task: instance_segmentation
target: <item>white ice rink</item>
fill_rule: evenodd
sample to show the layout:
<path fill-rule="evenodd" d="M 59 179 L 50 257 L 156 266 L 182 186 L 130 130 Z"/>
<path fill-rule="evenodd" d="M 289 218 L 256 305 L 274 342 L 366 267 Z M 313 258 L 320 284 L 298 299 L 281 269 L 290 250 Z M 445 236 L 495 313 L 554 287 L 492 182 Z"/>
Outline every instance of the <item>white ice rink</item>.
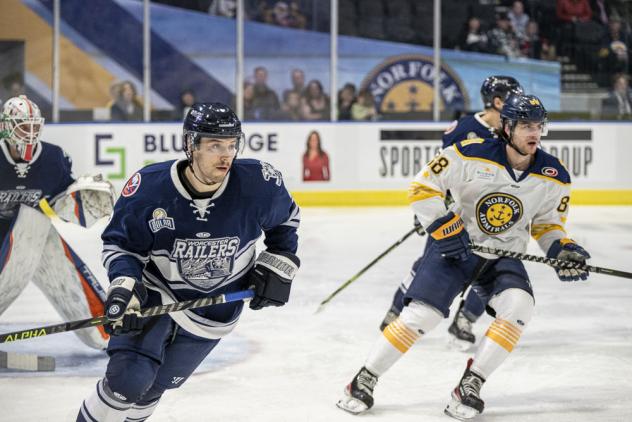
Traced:
<path fill-rule="evenodd" d="M 329 421 L 450 421 L 442 412 L 464 369 L 468 354 L 447 348 L 447 320 L 416 344 L 378 383 L 375 393 L 376 406 L 368 415 L 355 417 L 334 407 L 344 388 L 359 368 L 378 334 L 379 324 L 400 281 L 422 249 L 424 240 L 414 235 L 333 300 L 321 314 L 313 314 L 319 302 L 411 228 L 412 216 L 408 208 L 305 208 L 302 214 L 299 255 L 303 263 L 294 285 L 290 304 L 282 308 L 245 312 L 239 327 L 205 361 L 202 373 L 195 374 L 179 389 L 166 392 L 151 422 L 182 421 Z M 589 421 L 632 421 L 632 280 L 594 274 L 587 283 L 561 283 L 547 265 L 526 263 L 536 294 L 536 312 L 518 347 L 482 388 L 486 409 L 479 421 L 545 421 L 566 422 Z M 107 361 L 101 353 L 85 348 L 71 332 L 0 346 L 0 350 L 20 350 L 55 355 L 58 367 L 57 372 L 33 374 L 0 373 L 0 422 L 73 421 L 82 399 L 91 392 Z M 568 224 L 569 233 L 593 255 L 592 264 L 632 272 L 632 207 L 573 207 Z M 30 286 L 0 319 L 0 332 L 60 321 L 37 288 Z M 480 337 L 492 319 L 485 315 L 474 327 Z M 541 254 L 534 242 L 528 252 Z"/>

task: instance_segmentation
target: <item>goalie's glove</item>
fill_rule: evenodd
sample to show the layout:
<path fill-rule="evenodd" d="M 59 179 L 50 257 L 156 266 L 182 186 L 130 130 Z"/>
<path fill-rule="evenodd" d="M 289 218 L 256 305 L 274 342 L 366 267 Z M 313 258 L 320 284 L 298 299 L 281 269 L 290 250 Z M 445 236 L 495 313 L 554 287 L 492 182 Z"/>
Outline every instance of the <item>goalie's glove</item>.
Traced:
<path fill-rule="evenodd" d="M 288 302 L 291 288 L 292 281 L 300 265 L 300 261 L 297 256 L 287 251 L 282 252 L 262 251 L 258 257 L 253 268 L 248 272 L 247 281 L 250 287 L 255 292 L 255 296 L 250 302 L 250 308 L 254 310 L 258 310 L 268 306 L 282 306 Z"/>
<path fill-rule="evenodd" d="M 590 258 L 590 254 L 583 248 L 577 244 L 572 239 L 564 238 L 553 242 L 547 253 L 547 257 L 562 260 L 576 262 L 583 264 Z M 587 280 L 589 273 L 587 271 L 580 269 L 573 268 L 553 267 L 561 281 L 570 281 Z"/>
<path fill-rule="evenodd" d="M 136 335 L 141 332 L 144 324 L 144 319 L 140 314 L 141 304 L 147 299 L 147 291 L 143 284 L 130 277 L 118 277 L 111 282 L 107 294 L 105 308 L 105 315 L 109 320 L 113 322 L 104 326 L 105 331 L 109 334 L 114 335 Z"/>
<path fill-rule="evenodd" d="M 456 215 L 451 211 L 436 220 L 426 228 L 426 232 L 433 238 L 441 254 L 445 258 L 459 260 L 465 260 L 471 255 L 470 240 L 469 235 L 460 216 Z"/>

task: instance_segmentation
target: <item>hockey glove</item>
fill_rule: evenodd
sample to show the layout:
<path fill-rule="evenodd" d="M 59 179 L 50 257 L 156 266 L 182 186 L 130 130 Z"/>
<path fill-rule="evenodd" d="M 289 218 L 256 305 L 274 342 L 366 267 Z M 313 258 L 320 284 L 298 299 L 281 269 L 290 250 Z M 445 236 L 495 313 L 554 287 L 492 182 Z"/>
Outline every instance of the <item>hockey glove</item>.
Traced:
<path fill-rule="evenodd" d="M 254 310 L 258 310 L 268 306 L 283 306 L 289 299 L 291 284 L 296 272 L 300 265 L 300 261 L 297 256 L 289 252 L 281 252 L 263 251 L 258 257 L 254 267 L 250 271 L 248 275 L 248 282 L 250 286 L 255 292 L 255 296 L 250 302 L 250 308 Z"/>
<path fill-rule="evenodd" d="M 141 305 L 147 298 L 147 292 L 143 284 L 130 277 L 118 277 L 111 282 L 107 294 L 105 308 L 106 309 L 105 316 L 113 323 L 104 325 L 105 330 L 108 334 L 115 335 L 129 335 L 131 336 L 139 334 L 142 330 L 144 322 L 140 313 Z"/>
<path fill-rule="evenodd" d="M 436 220 L 427 227 L 426 231 L 434 239 L 441 254 L 445 258 L 459 260 L 466 260 L 472 253 L 469 245 L 470 241 L 469 235 L 460 216 L 456 215 L 451 210 L 448 214 Z"/>
<path fill-rule="evenodd" d="M 590 254 L 583 248 L 570 239 L 566 238 L 554 241 L 547 253 L 547 257 L 562 260 L 576 262 L 583 264 L 590 258 Z M 557 274 L 561 281 L 570 281 L 587 280 L 589 272 L 581 269 L 555 267 Z"/>

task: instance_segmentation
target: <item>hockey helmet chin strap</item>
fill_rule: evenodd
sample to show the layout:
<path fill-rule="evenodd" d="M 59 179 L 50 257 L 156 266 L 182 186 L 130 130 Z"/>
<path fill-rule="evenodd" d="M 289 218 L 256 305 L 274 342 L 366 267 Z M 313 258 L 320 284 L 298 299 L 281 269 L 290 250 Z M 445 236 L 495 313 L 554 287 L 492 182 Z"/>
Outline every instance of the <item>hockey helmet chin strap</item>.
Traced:
<path fill-rule="evenodd" d="M 525 153 L 524 153 L 518 149 L 518 148 L 512 141 L 514 134 L 515 128 L 517 124 L 517 121 L 506 120 L 506 121 L 509 125 L 510 129 L 510 132 L 508 136 L 503 136 L 503 137 L 509 146 L 513 149 L 520 155 L 524 157 L 524 156 L 528 156 L 531 154 Z M 504 128 L 504 122 L 503 125 L 502 135 L 505 135 Z"/>

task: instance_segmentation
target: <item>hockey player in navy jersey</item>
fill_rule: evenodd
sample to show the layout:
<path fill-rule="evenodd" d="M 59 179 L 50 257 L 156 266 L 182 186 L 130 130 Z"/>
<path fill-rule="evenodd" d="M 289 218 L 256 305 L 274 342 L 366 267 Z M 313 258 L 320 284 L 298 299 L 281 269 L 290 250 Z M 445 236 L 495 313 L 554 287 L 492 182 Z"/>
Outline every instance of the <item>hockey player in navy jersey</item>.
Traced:
<path fill-rule="evenodd" d="M 539 148 L 540 138 L 546 131 L 547 112 L 537 97 L 529 95 L 512 95 L 506 101 L 501 112 L 502 142 L 492 139 L 477 139 L 465 140 L 445 149 L 416 175 L 409 192 L 409 202 L 429 236 L 423 256 L 413 265 L 411 282 L 406 294 L 406 305 L 399 316 L 385 328 L 360 370 L 347 387 L 337 406 L 353 414 L 366 412 L 374 403 L 373 393 L 379 377 L 395 364 L 415 342 L 436 327 L 443 318 L 447 318 L 452 301 L 470 283 L 491 309 L 495 317 L 455 389 L 444 413 L 461 420 L 473 418 L 484 411 L 484 403 L 480 396 L 482 386 L 515 348 L 533 313 L 534 295 L 529 277 L 522 262 L 517 259 L 472 252 L 469 242 L 524 253 L 531 234 L 548 257 L 583 263 L 591 256 L 584 249 L 569 238 L 564 228 L 569 209 L 570 175 L 559 160 Z M 589 273 L 583 270 L 555 268 L 557 275 L 563 281 L 585 280 Z M 446 209 L 444 200 L 449 189 L 456 201 Z"/>
<path fill-rule="evenodd" d="M 106 315 L 116 322 L 107 328 L 112 335 L 108 348 L 110 359 L 104 376 L 97 384 L 95 391 L 82 403 L 77 421 L 145 421 L 152 413 L 165 390 L 180 387 L 223 337 L 234 329 L 242 311 L 243 302 L 234 302 L 146 319 L 138 317 L 140 308 L 254 288 L 255 296 L 248 306 L 255 310 L 270 306 L 281 306 L 288 302 L 292 280 L 300 264 L 297 255 L 297 230 L 300 218 L 298 207 L 284 186 L 281 173 L 269 164 L 253 159 L 235 159 L 244 140 L 240 121 L 229 107 L 220 103 L 194 104 L 184 120 L 183 141 L 186 159 L 150 165 L 135 173 L 126 184 L 116 205 L 113 218 L 103 234 L 104 246 L 103 259 L 111 281 L 107 296 Z M 254 243 L 264 233 L 266 249 L 256 256 Z"/>
<path fill-rule="evenodd" d="M 60 147 L 39 140 L 45 122 L 39 108 L 33 101 L 23 95 L 8 99 L 3 106 L 0 120 L 0 316 L 32 280 L 42 292 L 64 320 L 73 320 L 102 315 L 104 310 L 105 291 L 98 285 L 86 282 L 86 275 L 89 271 L 78 256 L 70 252 L 67 246 L 52 227 L 49 218 L 37 210 L 40 200 L 45 199 L 67 220 L 87 226 L 82 199 L 105 199 L 105 211 L 96 217 L 111 213 L 113 200 L 107 182 L 88 183 L 91 189 L 95 187 L 105 190 L 95 194 L 82 189 L 86 184 L 76 182 L 72 175 L 70 159 Z M 105 349 L 108 337 L 102 329 L 91 328 L 75 332 L 87 346 L 98 349 Z"/>
<path fill-rule="evenodd" d="M 473 115 L 463 117 L 457 121 L 453 121 L 444 133 L 442 139 L 444 149 L 456 143 L 466 139 L 481 138 L 492 138 L 497 139 L 500 126 L 500 113 L 506 99 L 511 94 L 518 94 L 523 93 L 523 89 L 515 78 L 508 76 L 497 75 L 486 78 L 481 87 L 480 93 L 484 106 L 484 110 Z M 448 330 L 454 343 L 463 350 L 467 350 L 475 343 L 476 339 L 472 331 L 472 324 L 484 313 L 485 305 L 474 291 L 470 289 L 465 300 L 461 301 L 458 309 Z M 397 289 L 393 297 L 392 303 L 380 326 L 380 332 L 401 313 L 403 306 L 403 298 L 411 278 L 407 276 Z M 420 224 L 415 216 L 415 225 Z"/>

